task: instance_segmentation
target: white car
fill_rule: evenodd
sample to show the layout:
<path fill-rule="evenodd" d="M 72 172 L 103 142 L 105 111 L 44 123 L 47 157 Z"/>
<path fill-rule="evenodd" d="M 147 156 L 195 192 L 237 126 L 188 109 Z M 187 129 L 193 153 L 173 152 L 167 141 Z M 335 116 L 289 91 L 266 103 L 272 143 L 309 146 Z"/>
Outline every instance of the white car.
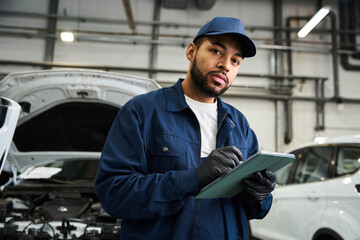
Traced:
<path fill-rule="evenodd" d="M 102 148 L 111 125 L 118 111 L 128 100 L 137 95 L 158 89 L 159 85 L 153 80 L 100 71 L 74 70 L 46 70 L 32 72 L 11 74 L 0 81 L 0 95 L 16 101 L 21 107 L 18 123 L 3 171 L 1 175 L 0 210 L 0 239 L 97 239 L 118 240 L 120 235 L 120 220 L 112 218 L 103 209 L 97 198 L 94 184 Z"/>
<path fill-rule="evenodd" d="M 252 239 L 293 240 L 360 240 L 360 135 L 324 139 L 321 143 L 316 142 L 299 147 L 291 151 L 296 157 L 295 162 L 276 172 L 278 179 L 278 185 L 273 193 L 274 199 L 271 210 L 263 220 L 250 220 L 250 230 Z"/>

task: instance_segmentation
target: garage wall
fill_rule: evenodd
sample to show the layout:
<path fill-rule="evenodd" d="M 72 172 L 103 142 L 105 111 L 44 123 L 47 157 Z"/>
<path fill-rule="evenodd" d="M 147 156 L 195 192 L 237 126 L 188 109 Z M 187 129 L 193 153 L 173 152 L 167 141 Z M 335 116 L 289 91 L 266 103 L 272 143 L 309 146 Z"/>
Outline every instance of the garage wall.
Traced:
<path fill-rule="evenodd" d="M 185 75 L 188 65 L 185 55 L 186 46 L 190 42 L 200 26 L 216 16 L 228 16 L 241 18 L 250 37 L 253 38 L 258 47 L 257 57 L 246 59 L 240 68 L 240 74 L 274 74 L 273 62 L 274 52 L 272 48 L 274 35 L 272 31 L 259 29 L 253 30 L 251 26 L 273 27 L 273 1 L 265 0 L 217 0 L 212 8 L 206 11 L 198 9 L 193 1 L 188 1 L 187 9 L 174 9 L 160 8 L 160 22 L 176 23 L 189 26 L 170 27 L 160 26 L 160 40 L 167 43 L 158 45 L 158 53 L 155 68 L 164 69 L 179 70 L 179 73 L 158 73 L 152 76 L 165 87 Z M 283 151 L 312 140 L 318 136 L 336 136 L 360 133 L 360 103 L 346 103 L 325 102 L 325 127 L 322 131 L 315 130 L 316 122 L 316 104 L 312 101 L 296 100 L 292 102 L 292 111 L 293 137 L 289 144 L 284 143 L 285 119 L 283 102 L 266 99 L 246 98 L 244 94 L 272 95 L 268 88 L 275 82 L 271 79 L 264 77 L 252 77 L 240 76 L 236 80 L 230 94 L 223 98 L 244 113 L 258 136 L 261 149 L 271 151 Z M 151 44 L 137 42 L 123 43 L 134 37 L 149 40 L 153 28 L 148 23 L 153 21 L 154 0 L 132 0 L 131 5 L 134 18 L 138 23 L 134 32 L 127 24 L 84 21 L 57 20 L 57 29 L 74 31 L 85 40 L 66 43 L 56 40 L 53 63 L 122 67 L 127 68 L 148 68 L 149 64 Z M 302 76 L 313 76 L 326 78 L 324 90 L 325 97 L 330 98 L 334 96 L 334 81 L 332 57 L 329 51 L 293 51 L 293 75 Z M 93 0 L 59 0 L 58 15 L 73 16 L 113 20 L 127 20 L 122 1 L 116 0 L 99 1 Z M 45 55 L 45 39 L 31 35 L 27 37 L 11 36 L 2 32 L 0 36 L 0 61 L 10 61 L 43 62 Z M 0 31 L 20 31 L 8 26 L 27 28 L 27 32 L 42 34 L 47 25 L 47 20 L 43 18 L 11 16 L 0 14 Z M 49 2 L 44 0 L 1 0 L 0 11 L 26 12 L 48 14 Z M 339 65 L 339 89 L 340 97 L 360 99 L 359 92 L 360 86 L 359 71 L 346 71 Z M 316 1 L 283 0 L 283 27 L 287 16 L 312 16 L 316 11 Z M 310 98 L 314 97 L 315 81 L 302 82 L 295 79 L 292 93 L 294 97 Z M 312 49 L 329 49 L 330 34 L 309 34 L 306 41 L 315 43 L 305 45 Z M 37 66 L 6 64 L 0 64 L 0 73 L 41 69 Z M 144 71 L 123 70 L 118 72 L 145 77 L 150 76 Z M 289 72 L 286 55 L 284 51 L 281 74 L 286 76 Z M 94 38 L 95 32 L 111 32 L 116 34 Z M 337 11 L 337 0 L 321 1 L 330 5 Z M 330 28 L 329 18 L 320 23 L 320 28 Z M 305 21 L 293 21 L 291 27 L 300 28 Z M 304 42 L 293 41 L 293 46 L 304 47 Z M 290 38 L 297 40 L 295 31 Z M 358 60 L 353 64 L 360 64 Z"/>

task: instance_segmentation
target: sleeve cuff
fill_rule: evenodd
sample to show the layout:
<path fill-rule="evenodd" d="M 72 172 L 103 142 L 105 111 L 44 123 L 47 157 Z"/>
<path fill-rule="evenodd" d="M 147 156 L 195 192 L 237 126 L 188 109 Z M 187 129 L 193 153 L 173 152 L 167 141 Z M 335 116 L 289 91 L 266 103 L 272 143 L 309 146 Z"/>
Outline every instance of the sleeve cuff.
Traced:
<path fill-rule="evenodd" d="M 184 198 L 190 195 L 195 195 L 198 191 L 198 185 L 197 168 L 193 168 L 181 172 L 179 179 L 180 193 L 180 195 Z"/>

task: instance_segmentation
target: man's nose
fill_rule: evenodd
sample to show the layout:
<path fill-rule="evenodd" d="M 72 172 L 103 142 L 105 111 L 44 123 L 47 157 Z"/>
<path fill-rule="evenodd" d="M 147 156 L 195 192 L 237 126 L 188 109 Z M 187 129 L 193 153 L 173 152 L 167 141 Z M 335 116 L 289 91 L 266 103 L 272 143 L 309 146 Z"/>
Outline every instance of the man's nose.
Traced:
<path fill-rule="evenodd" d="M 221 57 L 223 58 L 220 58 L 218 63 L 217 66 L 220 69 L 227 71 L 229 71 L 230 66 L 231 62 L 231 59 L 226 57 Z"/>

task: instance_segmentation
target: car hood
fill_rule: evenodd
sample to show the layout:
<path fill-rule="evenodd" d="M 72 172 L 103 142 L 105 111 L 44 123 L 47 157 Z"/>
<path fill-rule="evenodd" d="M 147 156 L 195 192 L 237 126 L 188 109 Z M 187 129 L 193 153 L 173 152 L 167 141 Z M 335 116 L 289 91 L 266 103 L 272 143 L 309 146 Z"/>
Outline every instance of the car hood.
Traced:
<path fill-rule="evenodd" d="M 101 150 L 112 123 L 119 109 L 132 97 L 161 88 L 154 80 L 108 72 L 88 70 L 43 70 L 30 72 L 14 73 L 10 74 L 0 81 L 0 95 L 12 99 L 21 105 L 21 111 L 11 146 L 4 169 L 6 171 L 24 172 L 27 168 L 43 165 L 57 160 L 70 159 L 99 159 Z"/>

